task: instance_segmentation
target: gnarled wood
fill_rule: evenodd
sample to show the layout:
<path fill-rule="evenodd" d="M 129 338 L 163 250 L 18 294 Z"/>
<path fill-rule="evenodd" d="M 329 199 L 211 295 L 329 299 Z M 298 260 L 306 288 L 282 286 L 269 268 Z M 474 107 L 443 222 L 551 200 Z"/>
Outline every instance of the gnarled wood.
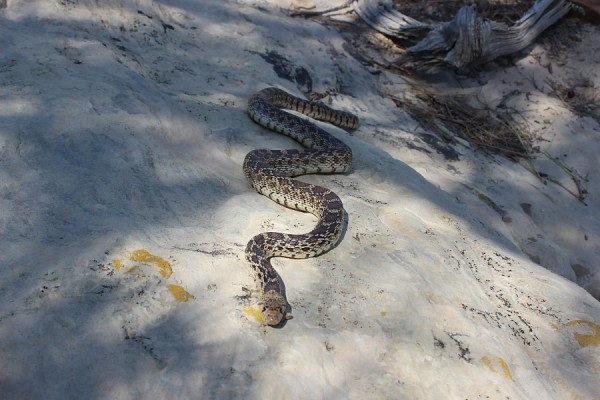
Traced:
<path fill-rule="evenodd" d="M 393 9 L 389 0 L 357 0 L 353 5 L 357 14 L 374 29 L 386 35 L 399 40 L 422 39 L 417 44 L 411 47 L 395 62 L 398 66 L 427 71 L 434 71 L 449 66 L 460 68 L 481 65 L 498 57 L 520 51 L 532 43 L 538 35 L 565 15 L 570 10 L 570 3 L 564 0 L 539 0 L 512 26 L 488 20 L 479 15 L 473 6 L 466 6 L 460 9 L 452 21 L 439 24 L 425 24 L 404 15 Z"/>
<path fill-rule="evenodd" d="M 520 51 L 530 45 L 538 35 L 569 12 L 571 2 L 564 0 L 539 0 L 514 24 L 510 26 L 489 20 L 479 15 L 474 6 L 470 5 L 460 9 L 452 21 L 434 24 L 424 23 L 403 14 L 394 9 L 390 0 L 347 0 L 344 4 L 327 10 L 319 11 L 297 12 L 292 15 L 311 16 L 329 14 L 351 7 L 358 16 L 372 28 L 397 41 L 405 42 L 413 46 L 408 48 L 405 53 L 393 63 L 400 67 L 431 72 L 449 67 L 463 68 L 481 65 L 498 57 Z"/>

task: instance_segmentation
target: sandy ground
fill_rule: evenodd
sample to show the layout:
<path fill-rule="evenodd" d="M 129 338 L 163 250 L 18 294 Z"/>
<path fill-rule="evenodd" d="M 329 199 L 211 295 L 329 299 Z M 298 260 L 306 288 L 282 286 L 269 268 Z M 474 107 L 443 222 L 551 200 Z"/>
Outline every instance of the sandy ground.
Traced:
<path fill-rule="evenodd" d="M 549 178 L 540 180 L 518 163 L 481 153 L 465 144 L 443 144 L 402 111 L 384 94 L 403 89 L 401 80 L 387 72 L 374 73 L 351 56 L 347 41 L 335 30 L 309 20 L 288 17 L 271 1 L 72 1 L 0 1 L 0 267 L 0 393 L 4 399 L 266 398 L 271 399 L 594 399 L 600 394 L 600 266 L 597 261 L 600 249 L 598 153 L 600 129 L 597 119 L 575 113 L 566 102 L 552 96 L 551 79 L 593 99 L 600 85 L 598 27 L 581 24 L 559 51 L 549 52 L 550 42 L 538 42 L 511 66 L 489 65 L 478 78 L 482 95 L 490 101 L 518 89 L 511 101 L 540 138 L 539 145 L 588 178 L 586 205 L 571 195 L 573 182 L 556 163 L 538 159 L 535 166 Z M 318 259 L 274 261 L 285 281 L 294 318 L 278 330 L 261 325 L 256 310 L 253 280 L 243 258 L 246 241 L 260 231 L 305 232 L 313 228 L 312 216 L 282 208 L 251 189 L 241 170 L 244 155 L 254 148 L 293 148 L 297 145 L 252 123 L 244 112 L 249 95 L 270 85 L 295 93 L 340 88 L 331 105 L 358 114 L 362 126 L 352 134 L 330 126 L 326 128 L 354 149 L 354 165 L 348 174 L 302 177 L 336 191 L 346 206 L 348 224 L 340 245 Z"/>

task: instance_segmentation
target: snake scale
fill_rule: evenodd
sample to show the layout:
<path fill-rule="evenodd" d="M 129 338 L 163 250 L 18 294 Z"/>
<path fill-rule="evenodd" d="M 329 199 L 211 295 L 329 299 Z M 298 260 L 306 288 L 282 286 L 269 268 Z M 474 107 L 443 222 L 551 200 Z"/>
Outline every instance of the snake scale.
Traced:
<path fill-rule="evenodd" d="M 352 161 L 352 151 L 348 146 L 308 120 L 284 111 L 290 109 L 316 119 L 349 129 L 357 128 L 359 121 L 356 116 L 347 112 L 335 110 L 319 102 L 313 102 L 295 97 L 278 88 L 266 88 L 253 95 L 249 100 L 247 112 L 252 120 L 266 128 L 290 137 L 304 146 L 304 150 L 253 150 L 246 155 L 243 166 L 244 172 L 251 184 L 259 193 L 288 208 L 311 213 L 317 217 L 318 221 L 314 229 L 304 234 L 288 234 L 277 232 L 266 232 L 256 235 L 247 243 L 245 255 L 254 273 L 259 292 L 259 303 L 263 319 L 267 325 L 278 325 L 285 319 L 292 318 L 287 312 L 287 301 L 282 280 L 269 261 L 273 257 L 300 258 L 315 257 L 331 249 L 340 237 L 344 222 L 344 211 L 342 202 L 336 194 L 327 188 L 306 183 L 292 178 L 300 175 L 324 173 L 342 173 L 348 170 Z"/>

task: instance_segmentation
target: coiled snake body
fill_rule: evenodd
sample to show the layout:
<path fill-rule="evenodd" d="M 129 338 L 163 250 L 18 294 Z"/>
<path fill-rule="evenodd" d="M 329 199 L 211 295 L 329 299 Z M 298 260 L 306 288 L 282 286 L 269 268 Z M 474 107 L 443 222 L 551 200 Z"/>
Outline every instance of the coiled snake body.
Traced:
<path fill-rule="evenodd" d="M 358 127 L 358 118 L 350 113 L 334 110 L 321 103 L 303 100 L 277 88 L 267 88 L 253 95 L 248 102 L 248 114 L 257 123 L 269 129 L 288 136 L 305 146 L 305 150 L 253 150 L 246 155 L 243 166 L 245 175 L 258 192 L 286 207 L 311 213 L 317 217 L 318 221 L 315 228 L 306 234 L 287 234 L 276 232 L 267 232 L 256 235 L 248 242 L 245 255 L 254 273 L 259 291 L 259 303 L 264 321 L 269 325 L 278 325 L 282 320 L 292 318 L 286 313 L 287 303 L 284 287 L 280 277 L 270 263 L 272 257 L 302 258 L 315 257 L 331 249 L 339 239 L 343 226 L 344 215 L 343 205 L 339 197 L 329 189 L 292 179 L 303 174 L 326 173 L 341 173 L 347 171 L 352 161 L 352 152 L 348 146 L 307 120 L 283 111 L 282 108 L 294 110 L 310 117 L 342 127 L 352 129 Z"/>

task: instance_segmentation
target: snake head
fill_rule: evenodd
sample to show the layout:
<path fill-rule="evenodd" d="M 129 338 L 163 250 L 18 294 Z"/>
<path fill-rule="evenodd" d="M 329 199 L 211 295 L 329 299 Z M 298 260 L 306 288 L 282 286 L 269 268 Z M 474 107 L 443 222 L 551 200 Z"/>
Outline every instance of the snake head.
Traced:
<path fill-rule="evenodd" d="M 291 314 L 286 313 L 287 301 L 278 289 L 272 288 L 266 288 L 262 297 L 262 317 L 266 324 L 270 326 L 275 326 L 281 323 L 284 319 L 286 320 L 291 318 Z"/>
<path fill-rule="evenodd" d="M 267 325 L 272 326 L 278 325 L 283 320 L 284 314 L 281 310 L 280 308 L 270 308 L 264 307 L 262 313 L 263 319 Z"/>

